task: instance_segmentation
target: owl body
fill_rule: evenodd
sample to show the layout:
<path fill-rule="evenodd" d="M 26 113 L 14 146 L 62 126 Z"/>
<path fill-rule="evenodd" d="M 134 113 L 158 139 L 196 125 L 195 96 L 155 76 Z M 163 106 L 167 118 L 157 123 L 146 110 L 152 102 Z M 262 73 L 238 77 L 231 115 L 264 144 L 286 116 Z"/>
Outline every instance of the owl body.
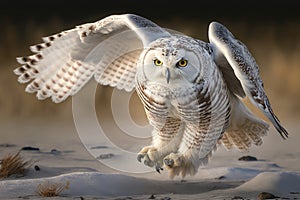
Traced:
<path fill-rule="evenodd" d="M 242 151 L 248 150 L 251 145 L 260 145 L 269 128 L 268 124 L 252 114 L 240 100 L 247 96 L 265 115 L 272 123 L 280 135 L 285 139 L 289 135 L 274 113 L 263 87 L 257 64 L 245 45 L 234 37 L 232 33 L 224 26 L 217 22 L 212 22 L 209 26 L 209 43 L 180 34 L 174 34 L 160 27 L 151 21 L 140 16 L 129 14 L 109 16 L 97 22 L 84 24 L 73 29 L 51 36 L 43 38 L 44 43 L 32 46 L 31 49 L 35 54 L 31 56 L 16 58 L 21 66 L 15 69 L 14 73 L 19 76 L 18 81 L 22 83 L 27 83 L 26 92 L 37 93 L 37 98 L 41 100 L 50 97 L 56 103 L 63 101 L 69 96 L 74 95 L 93 77 L 100 85 L 106 85 L 127 91 L 135 89 L 143 104 L 149 123 L 153 127 L 151 144 L 143 148 L 138 154 L 137 160 L 159 171 L 164 168 L 169 170 L 170 177 L 192 175 L 196 173 L 200 165 L 207 163 L 213 151 L 219 145 L 223 145 L 226 149 L 236 148 Z"/>
<path fill-rule="evenodd" d="M 172 169 L 172 176 L 180 173 L 185 174 L 193 174 L 201 163 L 206 163 L 218 141 L 222 136 L 229 123 L 230 117 L 230 94 L 220 71 L 209 54 L 211 54 L 211 50 L 207 43 L 202 42 L 186 36 L 178 35 L 174 35 L 169 38 L 160 39 L 150 44 L 148 49 L 145 53 L 141 55 L 142 59 L 138 66 L 136 78 L 136 90 L 143 104 L 150 123 L 154 128 L 153 133 L 153 147 L 155 151 L 159 151 L 160 156 L 150 154 L 150 160 L 155 160 L 156 164 L 158 168 L 165 161 L 156 159 L 155 157 L 162 159 L 169 154 L 173 152 L 178 152 L 185 156 L 186 162 L 190 167 L 187 171 L 181 172 L 174 167 Z M 186 59 L 189 63 L 184 67 L 177 65 L 182 59 Z M 154 66 L 155 59 L 159 59 L 162 64 L 158 66 Z M 170 80 L 166 80 L 166 70 L 169 70 Z M 193 69 L 185 69 L 189 67 Z M 155 67 L 160 69 L 156 70 Z"/>

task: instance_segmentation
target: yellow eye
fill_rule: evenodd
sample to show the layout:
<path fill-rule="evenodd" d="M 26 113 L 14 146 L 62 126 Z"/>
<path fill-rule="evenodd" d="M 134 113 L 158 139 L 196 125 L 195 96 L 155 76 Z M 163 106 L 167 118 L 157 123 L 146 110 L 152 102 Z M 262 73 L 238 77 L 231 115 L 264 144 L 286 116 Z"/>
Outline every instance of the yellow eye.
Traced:
<path fill-rule="evenodd" d="M 182 67 L 183 67 L 187 66 L 188 62 L 186 59 L 180 59 L 182 60 L 178 61 L 177 66 Z"/>
<path fill-rule="evenodd" d="M 158 59 L 154 59 L 154 65 L 159 66 L 160 66 L 164 63 Z"/>

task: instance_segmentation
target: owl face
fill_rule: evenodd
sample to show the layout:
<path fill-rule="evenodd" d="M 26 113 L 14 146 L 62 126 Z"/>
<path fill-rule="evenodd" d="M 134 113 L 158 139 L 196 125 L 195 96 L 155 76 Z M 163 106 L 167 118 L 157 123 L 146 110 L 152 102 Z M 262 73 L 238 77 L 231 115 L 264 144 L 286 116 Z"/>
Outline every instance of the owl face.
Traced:
<path fill-rule="evenodd" d="M 192 83 L 200 73 L 201 64 L 199 59 L 196 53 L 194 53 L 192 49 L 186 48 L 185 44 L 182 41 L 166 40 L 166 42 L 159 41 L 160 46 L 156 46 L 155 43 L 147 50 L 142 58 L 142 62 L 141 62 L 144 75 L 147 80 L 151 82 L 166 86 L 167 87 L 174 86 L 178 87 L 187 83 Z"/>

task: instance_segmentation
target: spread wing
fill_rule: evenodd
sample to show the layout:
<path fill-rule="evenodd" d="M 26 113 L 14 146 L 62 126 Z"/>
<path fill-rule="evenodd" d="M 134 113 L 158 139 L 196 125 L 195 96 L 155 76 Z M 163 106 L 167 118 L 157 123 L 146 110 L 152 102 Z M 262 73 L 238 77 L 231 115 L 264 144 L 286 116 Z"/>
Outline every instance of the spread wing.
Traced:
<path fill-rule="evenodd" d="M 22 65 L 14 70 L 14 73 L 19 76 L 17 80 L 21 83 L 28 83 L 26 91 L 30 93 L 37 93 L 37 98 L 41 100 L 50 97 L 57 103 L 76 93 L 94 76 L 96 80 L 101 84 L 131 91 L 135 86 L 134 82 L 136 70 L 136 65 L 140 54 L 144 47 L 155 39 L 169 35 L 169 33 L 152 22 L 139 16 L 130 14 L 123 15 L 112 15 L 94 23 L 84 24 L 73 29 L 69 30 L 47 37 L 43 38 L 44 43 L 36 45 L 30 47 L 31 51 L 36 54 L 26 57 L 20 57 L 16 60 Z"/>
<path fill-rule="evenodd" d="M 214 51 L 215 61 L 218 65 L 228 68 L 228 64 L 233 70 L 235 75 L 238 79 L 244 91 L 254 105 L 259 108 L 272 123 L 277 130 L 284 139 L 288 137 L 288 133 L 280 123 L 273 111 L 267 96 L 264 90 L 262 81 L 259 74 L 259 69 L 257 64 L 255 60 L 245 45 L 234 37 L 232 33 L 224 26 L 217 22 L 212 22 L 209 27 L 209 39 Z M 241 97 L 244 95 L 240 92 L 236 93 Z M 232 80 L 227 80 L 225 81 L 229 82 Z M 237 90 L 238 88 L 241 86 L 237 86 Z"/>

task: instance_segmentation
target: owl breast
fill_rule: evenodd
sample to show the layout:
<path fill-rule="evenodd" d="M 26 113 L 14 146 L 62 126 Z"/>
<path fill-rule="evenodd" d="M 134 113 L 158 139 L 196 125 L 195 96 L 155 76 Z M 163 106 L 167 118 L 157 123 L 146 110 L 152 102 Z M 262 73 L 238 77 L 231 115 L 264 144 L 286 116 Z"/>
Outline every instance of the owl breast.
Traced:
<path fill-rule="evenodd" d="M 225 129 L 228 125 L 230 114 L 230 110 L 229 93 L 220 72 L 217 69 L 212 71 L 209 77 L 198 78 L 195 82 L 182 85 L 164 85 L 144 79 L 140 77 L 137 77 L 136 82 L 136 90 L 143 104 L 150 123 L 155 123 L 155 126 L 163 126 L 168 117 L 174 117 L 180 119 L 186 123 L 198 124 L 200 125 L 206 123 L 217 123 Z"/>

